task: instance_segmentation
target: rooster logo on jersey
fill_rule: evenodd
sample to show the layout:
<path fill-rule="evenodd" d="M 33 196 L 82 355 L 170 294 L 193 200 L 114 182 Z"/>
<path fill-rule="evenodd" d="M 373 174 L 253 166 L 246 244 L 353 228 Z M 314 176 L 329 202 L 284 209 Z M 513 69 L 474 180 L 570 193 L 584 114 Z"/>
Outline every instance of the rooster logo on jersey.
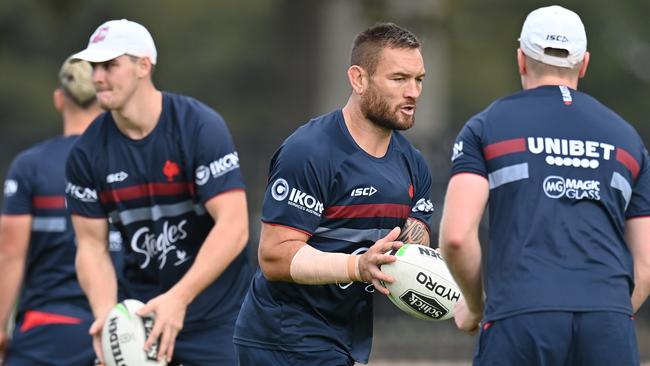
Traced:
<path fill-rule="evenodd" d="M 175 176 L 180 174 L 180 169 L 177 163 L 169 160 L 166 160 L 166 161 L 163 168 L 163 173 L 167 178 L 168 182 L 173 182 Z"/>

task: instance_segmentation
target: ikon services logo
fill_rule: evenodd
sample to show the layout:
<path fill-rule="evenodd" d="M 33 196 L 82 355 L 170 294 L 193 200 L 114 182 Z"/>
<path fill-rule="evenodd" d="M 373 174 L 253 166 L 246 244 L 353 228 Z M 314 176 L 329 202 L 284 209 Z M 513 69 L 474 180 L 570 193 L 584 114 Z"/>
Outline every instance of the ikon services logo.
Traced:
<path fill-rule="evenodd" d="M 4 183 L 4 196 L 6 197 L 10 197 L 17 193 L 18 189 L 18 182 L 15 180 L 11 179 L 7 179 Z"/>
<path fill-rule="evenodd" d="M 271 186 L 271 196 L 277 201 L 283 201 L 287 198 L 287 204 L 300 210 L 314 215 L 320 217 L 324 209 L 324 204 L 312 195 L 294 187 L 290 187 L 287 181 L 282 178 L 277 178 Z"/>
<path fill-rule="evenodd" d="M 201 165 L 196 168 L 195 173 L 195 183 L 200 186 L 205 185 L 210 178 L 218 178 L 230 172 L 239 168 L 239 158 L 237 152 L 231 152 L 211 162 L 207 165 Z"/>
<path fill-rule="evenodd" d="M 98 196 L 97 191 L 91 188 L 87 187 L 78 186 L 69 182 L 68 181 L 66 188 L 66 194 L 75 199 L 84 202 L 98 202 Z"/>
<path fill-rule="evenodd" d="M 207 182 L 210 177 L 210 172 L 208 167 L 204 165 L 201 165 L 196 169 L 195 174 L 195 180 L 197 185 L 201 186 L 203 185 Z"/>
<path fill-rule="evenodd" d="M 281 178 L 278 178 L 273 184 L 271 188 L 271 193 L 273 198 L 278 201 L 282 201 L 288 196 L 289 192 L 289 187 L 288 183 L 285 179 Z"/>

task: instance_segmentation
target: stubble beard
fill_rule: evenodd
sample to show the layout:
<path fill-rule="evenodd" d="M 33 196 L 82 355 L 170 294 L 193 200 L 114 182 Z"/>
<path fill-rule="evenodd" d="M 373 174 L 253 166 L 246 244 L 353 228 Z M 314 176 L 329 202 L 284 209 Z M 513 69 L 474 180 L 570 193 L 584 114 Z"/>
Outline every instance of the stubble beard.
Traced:
<path fill-rule="evenodd" d="M 387 101 L 380 96 L 374 88 L 370 88 L 367 94 L 363 96 L 362 95 L 360 108 L 363 115 L 375 125 L 386 129 L 402 131 L 411 128 L 414 124 L 415 120 L 415 116 L 400 116 L 400 112 L 398 107 L 391 111 L 391 108 Z"/>

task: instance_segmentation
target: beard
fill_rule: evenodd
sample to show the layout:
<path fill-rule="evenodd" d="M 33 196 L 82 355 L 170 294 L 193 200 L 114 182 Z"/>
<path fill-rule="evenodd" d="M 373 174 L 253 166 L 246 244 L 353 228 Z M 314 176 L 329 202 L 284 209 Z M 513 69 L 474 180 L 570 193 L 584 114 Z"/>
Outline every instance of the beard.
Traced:
<path fill-rule="evenodd" d="M 388 102 L 378 93 L 374 87 L 370 87 L 367 94 L 362 96 L 360 108 L 365 118 L 371 121 L 376 126 L 391 130 L 397 130 L 401 131 L 409 129 L 414 125 L 415 119 L 415 115 L 409 116 L 401 114 L 399 106 L 392 109 Z M 415 101 L 411 100 L 408 102 L 415 105 Z"/>

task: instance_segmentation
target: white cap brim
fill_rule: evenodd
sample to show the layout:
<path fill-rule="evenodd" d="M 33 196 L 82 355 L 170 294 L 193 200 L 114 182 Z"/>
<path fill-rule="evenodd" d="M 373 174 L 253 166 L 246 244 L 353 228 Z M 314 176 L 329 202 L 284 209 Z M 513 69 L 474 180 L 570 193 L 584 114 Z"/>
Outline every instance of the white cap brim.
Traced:
<path fill-rule="evenodd" d="M 520 39 L 520 47 L 525 55 L 533 59 L 546 64 L 559 67 L 568 68 L 572 68 L 584 60 L 584 56 L 587 48 L 574 51 L 566 49 L 569 54 L 567 57 L 559 57 L 545 54 L 545 48 L 549 47 L 552 48 L 557 48 L 557 46 L 553 44 L 543 44 L 541 43 L 535 44 L 529 39 Z"/>
<path fill-rule="evenodd" d="M 72 59 L 76 59 L 83 60 L 94 63 L 105 62 L 116 58 L 123 55 L 125 52 L 95 47 L 89 47 L 82 51 L 71 56 Z"/>

